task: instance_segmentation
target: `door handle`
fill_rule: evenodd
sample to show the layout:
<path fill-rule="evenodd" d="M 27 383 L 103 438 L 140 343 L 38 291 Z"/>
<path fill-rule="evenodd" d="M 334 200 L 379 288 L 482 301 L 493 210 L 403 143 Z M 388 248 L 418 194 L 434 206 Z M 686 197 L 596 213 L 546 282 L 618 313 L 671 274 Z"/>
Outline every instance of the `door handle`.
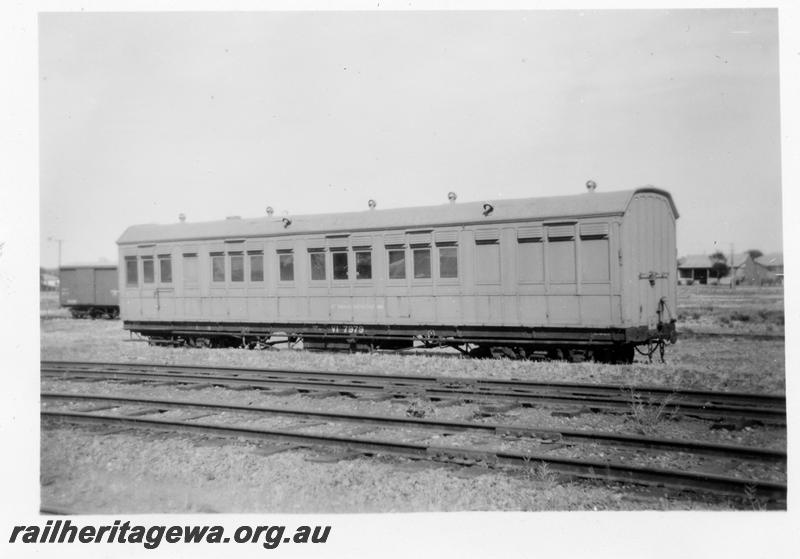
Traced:
<path fill-rule="evenodd" d="M 659 272 L 651 271 L 649 272 L 643 272 L 639 274 L 639 279 L 645 279 L 649 280 L 651 286 L 655 286 L 655 279 L 665 279 L 669 277 L 669 274 L 666 272 Z"/>

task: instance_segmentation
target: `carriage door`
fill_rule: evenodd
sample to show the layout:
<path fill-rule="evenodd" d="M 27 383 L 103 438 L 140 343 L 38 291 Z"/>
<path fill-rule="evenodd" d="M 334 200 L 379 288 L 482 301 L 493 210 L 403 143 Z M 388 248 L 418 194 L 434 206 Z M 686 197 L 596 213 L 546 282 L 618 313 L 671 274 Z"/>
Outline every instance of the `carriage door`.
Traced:
<path fill-rule="evenodd" d="M 648 329 L 654 330 L 660 320 L 668 321 L 669 317 L 662 307 L 662 299 L 666 300 L 666 286 L 665 284 L 669 277 L 668 272 L 661 272 L 654 270 L 639 273 L 640 285 L 640 292 L 644 291 L 643 297 L 639 297 L 644 304 L 641 310 L 641 323 L 647 322 Z M 642 283 L 646 281 L 646 285 Z"/>
<path fill-rule="evenodd" d="M 155 260 L 153 254 L 149 254 L 140 256 L 141 264 L 141 285 L 142 285 L 140 298 L 142 317 L 145 319 L 154 319 L 158 318 L 158 311 L 159 303 L 156 283 Z"/>
<path fill-rule="evenodd" d="M 243 240 L 238 240 L 234 241 L 226 240 L 225 245 L 226 252 L 225 256 L 226 262 L 226 266 L 229 272 L 227 288 L 227 316 L 233 320 L 242 321 L 248 319 L 247 298 L 247 293 L 245 279 L 245 260 L 247 256 L 244 249 L 245 245 Z"/>
<path fill-rule="evenodd" d="M 631 205 L 631 211 L 628 219 L 636 226 L 633 261 L 638 290 L 638 325 L 646 326 L 653 331 L 660 321 L 667 322 L 674 317 L 676 292 L 674 219 L 669 208 L 663 198 L 652 196 L 640 196 L 636 203 Z"/>

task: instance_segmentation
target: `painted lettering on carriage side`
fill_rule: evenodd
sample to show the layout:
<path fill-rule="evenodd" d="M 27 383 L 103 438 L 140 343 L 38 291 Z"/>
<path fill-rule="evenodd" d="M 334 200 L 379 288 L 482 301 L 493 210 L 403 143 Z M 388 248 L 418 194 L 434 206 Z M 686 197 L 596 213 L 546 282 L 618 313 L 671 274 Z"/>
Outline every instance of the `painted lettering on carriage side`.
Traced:
<path fill-rule="evenodd" d="M 330 325 L 330 332 L 336 334 L 364 334 L 365 331 L 364 326 L 358 325 Z"/>

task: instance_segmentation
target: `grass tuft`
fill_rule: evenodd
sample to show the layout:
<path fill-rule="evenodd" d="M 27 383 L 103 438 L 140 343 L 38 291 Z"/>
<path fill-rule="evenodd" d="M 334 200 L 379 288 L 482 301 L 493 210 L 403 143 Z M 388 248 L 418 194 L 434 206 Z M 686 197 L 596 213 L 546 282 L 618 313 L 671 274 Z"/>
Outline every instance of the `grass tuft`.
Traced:
<path fill-rule="evenodd" d="M 753 511 L 763 511 L 767 510 L 767 506 L 765 501 L 758 497 L 756 493 L 755 487 L 749 485 L 745 487 L 745 499 Z"/>
<path fill-rule="evenodd" d="M 630 417 L 633 422 L 637 431 L 644 435 L 651 435 L 657 433 L 662 422 L 673 419 L 675 414 L 676 410 L 670 411 L 668 408 L 674 400 L 674 396 L 670 395 L 658 403 L 645 402 L 641 394 L 630 388 Z"/>

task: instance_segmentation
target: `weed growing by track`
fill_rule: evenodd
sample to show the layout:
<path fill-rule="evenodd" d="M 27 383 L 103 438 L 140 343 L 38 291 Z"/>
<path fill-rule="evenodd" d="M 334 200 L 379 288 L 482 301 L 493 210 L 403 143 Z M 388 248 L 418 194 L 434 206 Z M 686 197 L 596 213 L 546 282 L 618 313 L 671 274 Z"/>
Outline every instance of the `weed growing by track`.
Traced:
<path fill-rule="evenodd" d="M 634 388 L 627 388 L 630 395 L 630 401 L 629 408 L 630 412 L 629 419 L 636 425 L 635 430 L 644 435 L 653 435 L 657 433 L 662 422 L 674 419 L 677 412 L 677 408 L 669 409 L 674 399 L 673 395 L 668 396 L 658 403 L 654 403 L 646 402 L 640 393 L 636 392 Z"/>

